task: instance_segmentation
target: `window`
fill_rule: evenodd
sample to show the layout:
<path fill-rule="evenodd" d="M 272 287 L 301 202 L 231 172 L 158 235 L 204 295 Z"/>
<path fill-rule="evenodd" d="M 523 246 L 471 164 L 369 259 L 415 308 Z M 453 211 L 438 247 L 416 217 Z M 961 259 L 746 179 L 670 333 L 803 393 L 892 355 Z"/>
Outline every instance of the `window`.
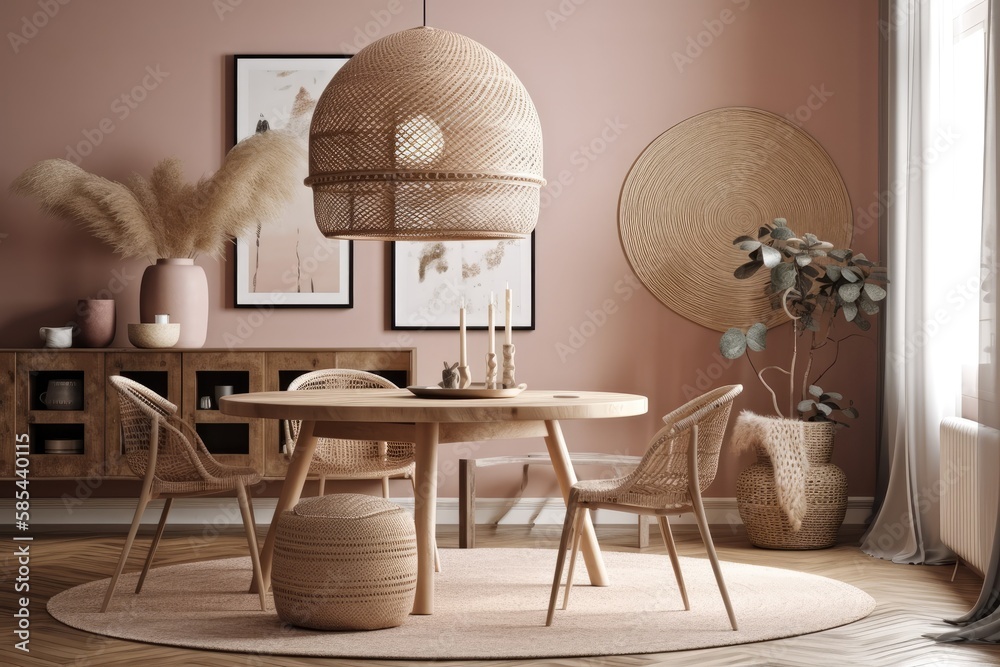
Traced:
<path fill-rule="evenodd" d="M 980 318 L 979 302 L 982 224 L 984 131 L 985 117 L 987 0 L 936 0 L 932 13 L 935 29 L 936 65 L 931 83 L 937 108 L 932 110 L 932 116 L 942 138 L 941 162 L 932 168 L 928 192 L 934 223 L 934 235 L 929 256 L 925 258 L 928 265 L 940 264 L 940 271 L 951 273 L 932 288 L 936 298 L 943 298 L 950 322 L 945 333 L 948 337 L 940 363 L 947 366 L 945 376 L 954 377 L 960 372 L 962 377 L 959 414 L 971 419 L 977 419 Z"/>

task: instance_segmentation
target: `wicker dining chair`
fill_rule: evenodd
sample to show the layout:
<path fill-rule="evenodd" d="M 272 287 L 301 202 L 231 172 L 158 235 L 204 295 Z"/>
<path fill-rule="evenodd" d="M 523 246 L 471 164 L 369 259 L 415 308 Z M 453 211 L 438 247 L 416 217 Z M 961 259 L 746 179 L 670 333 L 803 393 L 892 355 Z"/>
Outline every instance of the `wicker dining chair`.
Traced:
<path fill-rule="evenodd" d="M 734 399 L 742 392 L 742 385 L 732 385 L 715 389 L 691 401 L 663 417 L 666 424 L 652 439 L 648 449 L 638 466 L 627 476 L 612 479 L 578 481 L 570 491 L 546 620 L 547 627 L 552 624 L 568 545 L 573 544 L 562 607 L 567 608 L 577 553 L 581 542 L 583 521 L 588 509 L 604 509 L 656 516 L 671 562 L 685 610 L 690 609 L 676 548 L 667 516 L 693 512 L 733 630 L 737 630 L 737 624 L 707 522 L 701 494 L 715 479 L 723 438 Z"/>
<path fill-rule="evenodd" d="M 414 470 L 414 447 L 413 443 L 348 440 L 319 438 L 310 466 L 310 474 L 319 477 L 319 495 L 324 495 L 326 480 L 382 479 L 382 497 L 389 498 L 388 478 L 408 478 L 413 480 Z M 375 374 L 351 369 L 322 369 L 299 376 L 290 383 L 287 390 L 346 389 L 398 389 L 393 382 Z M 288 456 L 292 455 L 301 425 L 296 419 L 284 421 Z"/>
<path fill-rule="evenodd" d="M 414 443 L 319 438 L 310 466 L 310 475 L 316 475 L 319 479 L 318 496 L 324 495 L 326 480 L 348 480 L 381 479 L 383 498 L 389 498 L 389 478 L 408 478 L 415 491 Z M 321 369 L 304 374 L 293 380 L 288 387 L 288 391 L 327 389 L 398 389 L 397 385 L 387 379 L 369 372 L 350 369 Z M 301 425 L 299 420 L 285 420 L 285 431 L 288 456 L 292 455 Z M 435 570 L 440 571 L 439 557 L 435 546 Z"/>
<path fill-rule="evenodd" d="M 143 480 L 133 520 L 116 568 L 104 598 L 101 611 L 107 610 L 124 567 L 145 510 L 151 499 L 165 498 L 159 521 L 135 590 L 139 594 L 150 568 L 174 498 L 209 495 L 236 490 L 243 521 L 262 610 L 266 610 L 266 596 L 260 564 L 252 507 L 247 487 L 260 481 L 261 475 L 253 468 L 223 465 L 214 459 L 195 430 L 177 416 L 177 406 L 143 385 L 122 376 L 111 376 L 108 381 L 118 391 L 125 459 L 132 471 Z"/>

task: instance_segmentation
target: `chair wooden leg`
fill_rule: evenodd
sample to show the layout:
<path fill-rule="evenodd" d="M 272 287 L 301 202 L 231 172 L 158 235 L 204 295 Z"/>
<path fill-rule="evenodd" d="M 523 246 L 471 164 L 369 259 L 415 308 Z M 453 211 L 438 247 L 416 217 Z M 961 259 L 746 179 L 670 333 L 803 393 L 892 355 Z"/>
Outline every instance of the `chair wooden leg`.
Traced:
<path fill-rule="evenodd" d="M 252 525 L 256 527 L 257 523 L 256 521 L 254 508 L 250 491 L 248 490 L 246 494 L 247 498 L 247 505 Z"/>
<path fill-rule="evenodd" d="M 658 521 L 662 538 L 667 549 L 684 606 L 685 610 L 690 610 L 689 602 L 675 544 L 667 516 L 657 516 Z"/>
<path fill-rule="evenodd" d="M 731 626 L 735 632 L 738 628 L 735 616 L 723 577 L 703 506 L 700 495 L 692 497 L 694 512 L 702 539 L 705 545 L 714 574 L 728 614 Z"/>
<path fill-rule="evenodd" d="M 577 508 L 575 496 L 572 491 L 567 506 L 566 514 L 559 547 L 557 554 L 557 560 L 550 597 L 546 620 L 546 626 L 551 626 L 553 619 L 567 550 L 576 516 Z"/>
<path fill-rule="evenodd" d="M 382 497 L 385 499 L 389 499 L 390 495 L 389 494 L 390 489 L 389 488 L 389 479 L 390 478 L 386 477 L 381 478 Z"/>
<path fill-rule="evenodd" d="M 638 535 L 637 540 L 638 544 L 638 548 L 643 549 L 649 547 L 649 533 L 650 515 L 638 515 Z"/>
<path fill-rule="evenodd" d="M 253 568 L 253 574 L 260 600 L 261 609 L 266 611 L 267 607 L 266 598 L 267 590 L 263 583 L 263 579 L 260 561 L 260 556 L 256 536 L 256 527 L 249 506 L 248 494 L 242 482 L 237 482 L 237 491 L 239 504 L 244 525 Z"/>
<path fill-rule="evenodd" d="M 326 476 L 320 475 L 318 483 L 318 491 L 317 496 L 321 496 L 325 495 L 325 488 Z"/>
<path fill-rule="evenodd" d="M 435 534 L 434 553 L 434 568 L 435 572 L 441 572 L 441 568 L 440 561 L 439 552 L 436 541 L 436 536 Z M 414 476 L 410 476 L 411 485 L 413 489 L 414 494 L 416 494 L 416 481 Z M 382 479 L 386 481 L 387 477 Z"/>
<path fill-rule="evenodd" d="M 154 559 L 154 556 L 164 529 L 167 517 L 173 498 L 166 498 L 164 504 L 155 534 L 149 548 L 148 554 L 143 568 L 136 586 L 135 593 L 139 594 L 152 563 Z"/>
<path fill-rule="evenodd" d="M 572 585 L 576 562 L 583 534 L 583 521 L 589 511 L 590 510 L 584 509 L 577 512 L 577 516 L 574 522 L 572 537 L 572 549 L 566 583 L 564 592 L 562 608 L 564 610 L 568 608 L 568 601 Z"/>
<path fill-rule="evenodd" d="M 106 612 L 114 593 L 116 584 L 123 570 L 136 535 L 141 522 L 142 515 L 150 499 L 150 495 L 147 489 L 144 488 L 137 502 L 135 514 L 115 571 L 110 581 L 101 609 L 101 613 Z"/>

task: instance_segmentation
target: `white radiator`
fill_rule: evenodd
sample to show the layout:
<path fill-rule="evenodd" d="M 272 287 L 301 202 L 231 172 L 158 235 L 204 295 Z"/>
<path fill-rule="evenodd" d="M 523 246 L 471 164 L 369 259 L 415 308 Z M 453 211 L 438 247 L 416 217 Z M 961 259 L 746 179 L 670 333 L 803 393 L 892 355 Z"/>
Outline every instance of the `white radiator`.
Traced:
<path fill-rule="evenodd" d="M 941 539 L 965 562 L 981 576 L 989 564 L 996 523 L 1000 485 L 1000 431 L 963 418 L 945 418 L 941 424 L 940 434 L 941 502 Z"/>

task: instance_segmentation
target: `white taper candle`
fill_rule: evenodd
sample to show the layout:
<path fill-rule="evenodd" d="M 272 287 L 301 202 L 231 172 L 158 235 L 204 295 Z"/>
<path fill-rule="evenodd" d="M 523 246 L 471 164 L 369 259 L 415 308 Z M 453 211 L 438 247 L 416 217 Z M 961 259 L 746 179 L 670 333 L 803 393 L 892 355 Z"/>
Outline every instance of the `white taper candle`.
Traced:
<path fill-rule="evenodd" d="M 460 357 L 459 366 L 467 366 L 467 350 L 466 327 L 466 310 L 463 302 L 459 312 L 460 347 Z"/>
<path fill-rule="evenodd" d="M 495 317 L 494 294 L 491 290 L 490 295 L 490 300 L 488 306 L 488 354 L 495 354 Z"/>
<path fill-rule="evenodd" d="M 505 291 L 505 344 L 510 345 L 512 344 L 512 290 L 510 289 L 508 285 Z"/>

